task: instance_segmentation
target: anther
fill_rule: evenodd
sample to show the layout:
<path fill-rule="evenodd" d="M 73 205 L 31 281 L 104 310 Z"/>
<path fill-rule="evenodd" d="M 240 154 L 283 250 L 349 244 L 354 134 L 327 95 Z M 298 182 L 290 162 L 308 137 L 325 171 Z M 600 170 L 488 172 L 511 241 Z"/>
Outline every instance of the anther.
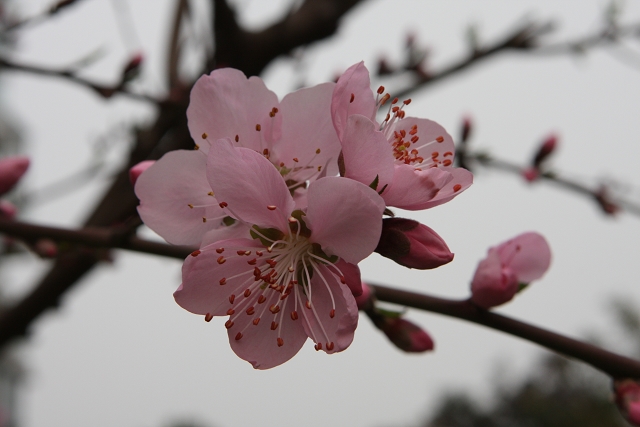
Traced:
<path fill-rule="evenodd" d="M 272 321 L 270 329 L 273 330 L 277 329 L 278 325 L 278 323 L 274 321 Z"/>
<path fill-rule="evenodd" d="M 344 276 L 340 276 L 340 280 L 342 284 L 346 284 L 346 280 Z"/>
<path fill-rule="evenodd" d="M 261 251 L 256 250 L 256 255 L 259 257 L 263 255 L 263 252 Z"/>
<path fill-rule="evenodd" d="M 352 103 L 354 102 L 355 96 L 353 93 L 351 93 L 350 100 L 349 102 Z"/>
<path fill-rule="evenodd" d="M 293 266 L 289 266 L 291 267 L 288 267 L 288 271 L 291 273 L 293 273 L 295 270 Z"/>
<path fill-rule="evenodd" d="M 255 265 L 257 261 L 257 260 L 258 259 L 254 258 L 246 262 L 250 265 Z"/>
<path fill-rule="evenodd" d="M 212 191 L 211 191 L 207 193 L 207 195 L 212 196 L 214 196 L 214 192 Z"/>
<path fill-rule="evenodd" d="M 278 347 L 282 347 L 284 344 L 283 339 L 279 337 L 277 339 L 277 343 Z"/>
<path fill-rule="evenodd" d="M 377 90 L 377 92 L 380 96 L 381 95 L 383 94 L 385 89 L 384 86 L 381 85 Z"/>
<path fill-rule="evenodd" d="M 235 138 L 235 142 L 239 142 L 239 135 L 236 135 Z"/>
<path fill-rule="evenodd" d="M 334 348 L 334 343 L 332 342 L 326 344 L 326 347 L 328 351 L 332 351 Z"/>
<path fill-rule="evenodd" d="M 322 168 L 322 166 L 318 166 L 317 169 L 318 172 L 320 172 Z"/>
<path fill-rule="evenodd" d="M 269 264 L 271 268 L 274 268 L 276 265 L 277 263 L 278 262 L 272 259 L 269 259 L 265 261 L 268 265 Z"/>
<path fill-rule="evenodd" d="M 202 217 L 202 222 L 205 223 L 207 222 L 207 218 L 206 217 Z"/>
<path fill-rule="evenodd" d="M 219 280 L 219 284 L 222 286 L 226 284 L 226 278 L 223 277 L 223 278 Z"/>
<path fill-rule="evenodd" d="M 238 332 L 235 337 L 235 340 L 240 340 L 243 336 L 241 332 Z"/>
<path fill-rule="evenodd" d="M 249 315 L 253 315 L 255 313 L 255 309 L 252 305 L 252 307 L 250 307 L 246 310 L 246 314 Z"/>
<path fill-rule="evenodd" d="M 203 138 L 201 139 L 207 139 L 208 135 L 207 133 L 203 133 L 201 137 Z"/>
<path fill-rule="evenodd" d="M 194 150 L 199 150 L 200 146 L 197 144 L 194 145 Z"/>
<path fill-rule="evenodd" d="M 205 321 L 208 322 L 210 322 L 212 320 L 213 316 L 211 313 L 206 313 L 205 317 Z"/>
<path fill-rule="evenodd" d="M 261 304 L 265 302 L 266 301 L 266 297 L 263 295 L 261 295 L 258 299 L 258 304 Z"/>
<path fill-rule="evenodd" d="M 228 203 L 226 202 L 220 202 L 219 204 L 220 208 L 226 208 L 228 205 Z"/>
<path fill-rule="evenodd" d="M 289 217 L 288 220 L 289 223 L 293 224 L 297 222 L 297 219 L 293 217 Z"/>
<path fill-rule="evenodd" d="M 459 191 L 462 187 L 460 184 L 457 184 L 453 186 L 453 191 L 455 192 Z"/>
<path fill-rule="evenodd" d="M 280 308 L 279 306 L 274 304 L 275 305 L 271 305 L 269 309 L 273 314 L 277 314 L 280 310 Z"/>
<path fill-rule="evenodd" d="M 395 97 L 392 102 L 392 106 L 393 105 L 397 103 L 399 99 L 396 97 Z"/>
<path fill-rule="evenodd" d="M 234 324 L 234 322 L 230 320 L 227 320 L 225 323 L 225 328 L 230 329 Z"/>
<path fill-rule="evenodd" d="M 277 209 L 277 206 L 273 205 L 269 205 L 268 204 L 267 209 L 272 211 Z"/>
<path fill-rule="evenodd" d="M 297 310 L 296 312 L 295 310 L 291 312 L 291 319 L 295 321 L 296 320 L 298 319 L 298 315 Z"/>
<path fill-rule="evenodd" d="M 307 300 L 305 304 L 305 306 L 309 309 L 311 309 L 311 304 L 309 300 Z"/>
<path fill-rule="evenodd" d="M 261 126 L 260 124 L 256 124 L 255 128 L 257 132 L 258 131 L 261 131 Z"/>
<path fill-rule="evenodd" d="M 265 148 L 263 151 L 263 155 L 266 156 L 270 155 L 269 154 L 269 152 L 268 148 Z"/>
<path fill-rule="evenodd" d="M 246 289 L 244 292 L 244 294 L 243 294 L 245 298 L 247 298 L 251 295 L 251 291 L 250 289 Z"/>
<path fill-rule="evenodd" d="M 316 351 L 320 351 L 322 348 L 322 343 L 317 343 L 314 347 Z"/>
<path fill-rule="evenodd" d="M 335 309 L 332 309 L 329 314 L 330 316 L 330 318 L 334 318 L 335 316 Z"/>
<path fill-rule="evenodd" d="M 405 105 L 409 105 L 410 104 L 412 100 L 410 98 L 403 101 L 404 106 Z"/>
<path fill-rule="evenodd" d="M 317 149 L 316 149 L 315 153 L 318 154 L 322 153 L 321 152 L 321 149 L 319 148 Z"/>
<path fill-rule="evenodd" d="M 245 251 L 241 250 L 239 250 L 238 249 L 237 254 L 241 256 L 244 255 Z"/>
<path fill-rule="evenodd" d="M 438 143 L 442 143 L 444 140 L 445 139 L 441 136 L 438 136 L 436 139 L 436 140 Z"/>
<path fill-rule="evenodd" d="M 230 303 L 233 304 L 235 300 L 235 294 L 231 294 L 233 295 L 230 295 L 229 300 Z"/>
<path fill-rule="evenodd" d="M 192 252 L 191 255 L 193 257 L 194 257 L 198 256 L 201 252 L 200 250 L 196 250 Z"/>
<path fill-rule="evenodd" d="M 380 103 L 381 106 L 385 104 L 390 98 L 391 97 L 390 94 L 387 93 L 381 98 Z"/>
<path fill-rule="evenodd" d="M 218 248 L 217 247 L 216 252 L 220 254 L 224 252 L 224 248 Z"/>
<path fill-rule="evenodd" d="M 293 161 L 297 163 L 298 161 L 299 163 L 299 160 L 296 156 L 295 158 L 294 156 Z"/>
<path fill-rule="evenodd" d="M 227 311 L 227 315 L 231 316 L 232 315 L 235 313 L 235 310 L 231 308 Z"/>
<path fill-rule="evenodd" d="M 226 258 L 225 260 L 224 256 L 220 256 L 217 260 L 218 264 L 222 264 L 226 262 Z"/>
<path fill-rule="evenodd" d="M 257 318 L 256 318 L 252 321 L 253 325 L 257 326 L 260 321 L 260 317 L 259 317 Z"/>
<path fill-rule="evenodd" d="M 452 163 L 453 162 L 449 159 L 445 159 L 442 164 L 445 166 L 450 166 Z"/>

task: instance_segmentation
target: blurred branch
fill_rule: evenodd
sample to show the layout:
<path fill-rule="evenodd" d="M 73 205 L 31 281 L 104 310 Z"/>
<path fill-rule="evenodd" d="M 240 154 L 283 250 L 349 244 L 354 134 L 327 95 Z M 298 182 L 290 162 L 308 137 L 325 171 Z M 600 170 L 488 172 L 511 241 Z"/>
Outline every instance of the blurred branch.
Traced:
<path fill-rule="evenodd" d="M 621 210 L 640 217 L 640 205 L 631 202 L 627 200 L 612 197 L 608 194 L 607 189 L 604 185 L 596 189 L 591 188 L 577 181 L 562 177 L 552 172 L 542 172 L 537 179 L 542 179 L 559 187 L 575 193 L 583 195 L 595 201 L 602 210 L 607 214 L 613 214 Z M 464 157 L 467 162 L 474 161 L 481 165 L 486 167 L 508 172 L 522 177 L 524 175 L 526 168 L 504 160 L 498 159 L 483 153 L 475 153 L 465 152 Z"/>
<path fill-rule="evenodd" d="M 61 11 L 66 8 L 75 4 L 80 3 L 80 0 L 61 0 L 54 4 L 47 10 L 35 16 L 24 19 L 13 23 L 4 28 L 3 27 L 3 31 L 10 31 L 22 28 L 23 27 L 36 24 L 43 22 L 56 15 Z"/>
<path fill-rule="evenodd" d="M 64 79 L 68 81 L 82 85 L 91 89 L 104 98 L 109 98 L 115 94 L 120 94 L 133 99 L 155 103 L 159 103 L 159 101 L 149 96 L 130 92 L 121 84 L 112 87 L 100 85 L 94 83 L 79 77 L 71 71 L 65 70 L 56 70 L 13 62 L 4 58 L 0 58 L 0 68 L 4 70 L 25 72 L 27 73 Z"/>
<path fill-rule="evenodd" d="M 371 285 L 378 300 L 438 313 L 480 324 L 530 341 L 567 356 L 581 360 L 615 378 L 640 378 L 640 362 L 608 351 L 590 344 L 577 340 L 492 312 L 479 308 L 467 300 L 451 300 L 375 285 Z M 100 228 L 92 227 L 76 230 L 39 226 L 0 218 L 0 232 L 31 242 L 45 238 L 55 240 L 59 245 L 66 242 L 104 249 L 118 248 L 181 259 L 189 255 L 195 248 L 182 247 L 147 241 L 131 235 L 131 230 L 125 227 Z M 17 312 L 11 309 L 0 313 L 0 348 L 12 339 L 24 333 L 29 323 L 21 314 L 28 309 L 37 311 L 51 305 L 49 298 L 54 297 L 56 302 L 59 296 L 54 293 L 42 295 L 31 301 L 31 305 Z M 63 251 L 59 259 L 64 260 L 65 255 Z"/>
<path fill-rule="evenodd" d="M 168 70 L 167 74 L 168 76 L 169 87 L 175 86 L 178 82 L 178 67 L 181 49 L 180 40 L 180 35 L 183 19 L 188 16 L 190 11 L 188 0 L 180 0 L 177 5 L 177 9 L 174 16 L 174 20 L 172 25 L 171 36 L 169 44 L 169 49 L 168 62 L 167 66 Z"/>

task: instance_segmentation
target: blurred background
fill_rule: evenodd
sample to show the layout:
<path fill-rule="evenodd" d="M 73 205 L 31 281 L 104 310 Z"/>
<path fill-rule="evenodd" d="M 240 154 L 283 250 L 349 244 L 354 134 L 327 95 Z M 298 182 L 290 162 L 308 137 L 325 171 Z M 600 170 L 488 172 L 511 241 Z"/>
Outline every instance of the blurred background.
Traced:
<path fill-rule="evenodd" d="M 498 312 L 571 336 L 586 338 L 624 354 L 640 356 L 638 298 L 640 219 L 636 205 L 640 205 L 640 3 L 633 1 L 485 1 L 371 0 L 357 2 L 335 18 L 336 29 L 253 67 L 280 97 L 297 88 L 335 79 L 345 68 L 362 59 L 372 72 L 373 87 L 383 84 L 390 93 L 407 93 L 413 100 L 406 114 L 439 121 L 458 141 L 465 117 L 472 124 L 468 151 L 527 167 L 544 138 L 556 134 L 560 145 L 546 166 L 549 172 L 582 184 L 604 197 L 569 191 L 545 180 L 528 183 L 522 176 L 473 162 L 474 186 L 451 202 L 424 212 L 395 212 L 428 225 L 442 236 L 456 255 L 453 262 L 434 271 L 411 271 L 375 254 L 361 263 L 363 280 L 444 297 L 467 298 L 474 269 L 489 247 L 528 230 L 545 234 L 554 255 L 547 275 Z M 171 295 L 180 282 L 180 260 L 121 251 L 100 254 L 100 263 L 62 295 L 58 305 L 33 321 L 26 335 L 4 353 L 0 371 L 0 425 L 31 427 L 94 426 L 344 426 L 625 426 L 609 400 L 610 382 L 591 370 L 554 357 L 533 344 L 463 321 L 410 309 L 405 317 L 425 328 L 435 340 L 435 352 L 417 355 L 402 354 L 362 315 L 353 345 L 345 352 L 330 356 L 315 352 L 310 341 L 292 361 L 269 371 L 255 371 L 230 350 L 222 317 L 207 323 L 176 306 Z M 2 1 L 3 24 L 0 69 L 0 155 L 23 153 L 31 156 L 32 166 L 12 198 L 20 207 L 21 220 L 75 228 L 87 219 L 115 177 L 128 164 L 130 152 L 167 111 L 167 100 L 182 106 L 189 87 L 205 70 L 242 61 L 245 50 L 228 52 L 226 20 L 216 20 L 212 1 L 78 0 L 40 19 L 56 3 L 42 0 Z M 9 306 L 31 292 L 53 264 L 17 245 L 0 259 L 2 302 Z M 317 0 L 228 0 L 241 29 L 258 34 Z M 527 27 L 528 42 L 487 55 L 484 47 L 495 46 Z M 160 239 L 143 226 L 140 235 Z M 460 72 L 448 71 L 459 64 L 467 64 Z"/>

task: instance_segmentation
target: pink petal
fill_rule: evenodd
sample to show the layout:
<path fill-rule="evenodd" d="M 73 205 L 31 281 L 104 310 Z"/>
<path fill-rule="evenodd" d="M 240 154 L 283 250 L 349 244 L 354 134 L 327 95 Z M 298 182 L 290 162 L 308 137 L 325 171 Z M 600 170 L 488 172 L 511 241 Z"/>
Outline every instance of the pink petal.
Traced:
<path fill-rule="evenodd" d="M 487 258 L 481 261 L 478 266 L 471 284 L 472 297 L 472 301 L 479 306 L 487 309 L 504 303 L 512 299 L 518 290 L 518 280 L 514 273 L 509 269 L 503 269 L 500 257 L 495 249 L 490 249 Z"/>
<path fill-rule="evenodd" d="M 18 182 L 29 167 L 30 161 L 28 157 L 20 156 L 13 156 L 11 157 L 6 157 L 0 160 L 0 195 L 4 194 L 12 189 Z"/>
<path fill-rule="evenodd" d="M 334 277 L 326 266 L 319 266 L 315 269 L 311 283 L 311 290 L 306 297 L 302 292 L 297 292 L 300 304 L 299 317 L 303 321 L 303 325 L 308 336 L 315 342 L 322 345 L 322 350 L 328 353 L 338 352 L 344 350 L 351 344 L 358 321 L 358 307 L 350 290 L 346 285 L 342 285 Z M 311 310 L 305 306 L 307 296 L 311 299 Z"/>
<path fill-rule="evenodd" d="M 334 126 L 341 141 L 347 124 L 347 120 L 350 115 L 357 114 L 363 115 L 373 121 L 375 117 L 376 106 L 374 97 L 370 87 L 370 82 L 369 73 L 363 62 L 361 62 L 348 68 L 339 79 L 335 87 L 332 98 L 331 111 Z M 350 101 L 353 94 L 353 102 Z"/>
<path fill-rule="evenodd" d="M 447 171 L 437 168 L 431 168 L 424 170 L 417 170 L 412 166 L 403 164 L 399 165 L 395 164 L 394 171 L 393 181 L 381 194 L 387 205 L 409 210 L 420 210 L 425 208 L 452 179 L 451 174 Z"/>
<path fill-rule="evenodd" d="M 266 146 L 263 133 L 256 131 L 256 125 L 268 120 L 272 108 L 280 106 L 277 97 L 274 93 L 267 89 L 263 81 L 257 77 L 247 78 L 241 71 L 228 68 L 215 70 L 209 75 L 202 76 L 195 84 L 191 92 L 190 104 L 187 110 L 188 126 L 193 139 L 206 153 L 210 144 L 202 139 L 203 134 L 207 134 L 207 141 L 214 142 L 222 138 L 229 138 L 234 140 L 237 134 L 240 146 L 262 151 Z"/>
<path fill-rule="evenodd" d="M 252 324 L 254 318 L 243 313 L 234 321 L 234 325 L 228 329 L 229 341 L 232 349 L 238 356 L 252 364 L 255 369 L 268 369 L 279 365 L 291 359 L 302 347 L 307 338 L 301 319 L 293 321 L 289 313 L 293 310 L 292 304 L 287 304 L 291 306 L 274 315 L 267 309 L 257 325 Z M 277 322 L 277 327 L 271 330 L 272 322 Z M 236 339 L 238 333 L 242 334 L 241 339 Z M 279 347 L 278 337 L 281 339 Z M 266 308 L 268 303 L 264 303 Z"/>
<path fill-rule="evenodd" d="M 412 143 L 410 150 L 417 149 L 419 156 L 424 159 L 423 164 L 417 163 L 412 165 L 424 168 L 435 162 L 440 167 L 445 166 L 450 166 L 453 162 L 455 150 L 455 146 L 452 138 L 443 127 L 436 122 L 423 118 L 407 117 L 392 124 L 391 134 L 404 130 L 407 134 L 406 140 L 410 140 L 409 132 L 415 125 L 417 132 L 414 136 L 419 138 L 415 143 Z"/>
<path fill-rule="evenodd" d="M 529 283 L 542 277 L 549 267 L 551 260 L 551 253 L 549 245 L 543 236 L 534 232 L 526 232 L 498 246 L 496 249 L 503 263 L 507 265 L 515 274 L 521 283 Z"/>
<path fill-rule="evenodd" d="M 195 314 L 205 315 L 208 313 L 214 316 L 226 315 L 228 310 L 234 306 L 229 300 L 230 295 L 237 295 L 236 305 L 240 303 L 244 292 L 249 286 L 255 284 L 253 273 L 255 267 L 246 262 L 252 258 L 237 254 L 236 250 L 247 251 L 253 251 L 263 248 L 259 241 L 247 239 L 233 239 L 218 242 L 203 248 L 186 257 L 182 270 L 182 285 L 174 294 L 175 301 L 183 308 Z M 216 249 L 225 248 L 220 254 Z M 240 273 L 240 277 L 232 278 Z M 222 279 L 224 284 L 220 285 Z"/>
<path fill-rule="evenodd" d="M 341 259 L 334 263 L 338 270 L 340 270 L 345 279 L 346 284 L 351 291 L 353 296 L 357 297 L 363 294 L 363 284 L 361 280 L 361 276 L 360 271 L 358 266 L 353 264 L 348 263 Z"/>
<path fill-rule="evenodd" d="M 282 137 L 274 147 L 271 159 L 276 165 L 282 162 L 289 168 L 299 167 L 304 168 L 298 175 L 302 177 L 317 175 L 317 167 L 325 168 L 328 163 L 329 169 L 327 173 L 332 176 L 338 174 L 337 160 L 340 153 L 341 147 L 331 121 L 331 102 L 334 85 L 333 83 L 325 83 L 314 87 L 301 89 L 285 96 L 280 105 L 280 111 L 275 117 L 282 116 Z M 295 157 L 298 161 L 294 162 Z"/>
<path fill-rule="evenodd" d="M 386 186 L 390 184 L 394 173 L 394 159 L 390 145 L 383 133 L 377 130 L 375 124 L 367 118 L 361 115 L 351 115 L 348 119 L 342 142 L 342 151 L 345 169 L 345 177 L 358 181 L 368 186 L 378 177 L 377 191 L 381 191 Z"/>
<path fill-rule="evenodd" d="M 435 197 L 431 200 L 420 205 L 419 209 L 429 209 L 447 202 L 454 198 L 470 187 L 473 182 L 473 174 L 469 171 L 463 168 L 437 168 L 443 171 L 450 173 L 452 177 L 452 179 L 440 189 Z"/>
<path fill-rule="evenodd" d="M 281 175 L 271 162 L 258 153 L 250 149 L 233 147 L 231 140 L 218 140 L 211 148 L 209 152 L 207 167 L 207 176 L 219 202 L 227 204 L 230 215 L 251 225 L 288 230 L 288 224 L 287 220 L 294 208 L 294 202 Z"/>
<path fill-rule="evenodd" d="M 152 166 L 139 176 L 136 182 L 135 191 L 140 201 L 138 211 L 144 223 L 170 243 L 181 245 L 199 245 L 203 235 L 210 230 L 223 226 L 221 221 L 225 214 L 219 207 L 216 198 L 209 195 L 212 190 L 206 178 L 206 157 L 198 151 L 177 150 L 166 154 Z M 205 223 L 202 218 L 208 218 Z M 190 208 L 190 203 L 195 208 Z"/>
<path fill-rule="evenodd" d="M 153 160 L 147 160 L 138 163 L 129 170 L 129 178 L 132 185 L 135 185 L 139 176 L 147 169 L 156 162 Z"/>
<path fill-rule="evenodd" d="M 16 206 L 10 202 L 6 200 L 0 200 L 0 217 L 4 216 L 5 218 L 12 219 L 16 216 L 18 210 Z"/>
<path fill-rule="evenodd" d="M 204 246 L 224 240 L 244 238 L 248 239 L 252 239 L 250 232 L 250 227 L 246 224 L 237 221 L 233 224 L 228 226 L 224 226 L 208 231 L 202 238 L 200 246 Z"/>
<path fill-rule="evenodd" d="M 381 234 L 382 222 L 381 215 L 385 208 L 384 202 L 375 191 L 365 185 L 351 179 L 336 177 L 327 177 L 316 181 L 311 184 L 308 191 L 308 198 L 307 225 L 312 231 L 310 240 L 319 244 L 328 255 L 336 255 L 350 263 L 356 264 L 370 254 L 376 247 Z"/>

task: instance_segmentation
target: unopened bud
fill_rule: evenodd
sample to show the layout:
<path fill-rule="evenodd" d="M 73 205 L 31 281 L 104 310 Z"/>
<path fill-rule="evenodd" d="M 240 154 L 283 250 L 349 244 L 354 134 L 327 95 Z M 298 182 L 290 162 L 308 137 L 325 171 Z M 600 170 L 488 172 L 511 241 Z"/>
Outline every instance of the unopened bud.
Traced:
<path fill-rule="evenodd" d="M 141 174 L 156 162 L 152 160 L 146 160 L 148 161 L 143 161 L 139 163 L 134 166 L 129 170 L 129 174 L 130 182 L 134 185 Z"/>
<path fill-rule="evenodd" d="M 15 205 L 8 201 L 4 200 L 0 200 L 0 217 L 6 218 L 8 219 L 12 219 L 16 216 L 17 212 L 17 208 Z"/>
<path fill-rule="evenodd" d="M 522 175 L 528 182 L 532 182 L 536 181 L 539 178 L 540 174 L 540 170 L 535 167 L 528 167 L 522 171 Z"/>
<path fill-rule="evenodd" d="M 465 144 L 468 140 L 470 136 L 472 129 L 472 122 L 470 117 L 466 115 L 463 119 L 463 121 L 461 131 L 461 135 L 460 142 Z"/>
<path fill-rule="evenodd" d="M 523 289 L 532 281 L 542 277 L 550 265 L 551 257 L 550 248 L 544 237 L 537 233 L 524 233 L 497 246 L 489 249 L 487 257 L 479 263 L 471 284 L 472 302 L 481 307 L 487 309 L 504 303 L 512 299 L 519 290 Z"/>
<path fill-rule="evenodd" d="M 122 77 L 122 83 L 128 82 L 134 79 L 139 75 L 140 71 L 140 67 L 142 63 L 144 58 L 141 53 L 137 53 L 131 58 L 123 70 Z"/>
<path fill-rule="evenodd" d="M 362 293 L 358 296 L 355 297 L 356 302 L 359 310 L 364 310 L 372 308 L 372 303 L 371 299 L 372 295 L 371 289 L 366 283 L 362 282 L 361 284 L 362 288 Z"/>
<path fill-rule="evenodd" d="M 640 384 L 633 380 L 628 379 L 624 380 L 616 380 L 614 383 L 614 397 L 616 405 L 624 417 L 633 425 L 640 426 Z"/>
<path fill-rule="evenodd" d="M 340 278 L 340 281 L 347 285 L 355 298 L 363 294 L 363 284 L 361 278 L 359 267 L 357 265 L 349 263 L 341 259 L 336 262 L 335 266 L 341 271 L 342 275 Z"/>
<path fill-rule="evenodd" d="M 58 248 L 55 242 L 49 239 L 39 239 L 34 246 L 34 251 L 40 256 L 44 258 L 55 258 L 58 253 Z"/>
<path fill-rule="evenodd" d="M 440 236 L 430 228 L 413 220 L 402 218 L 384 218 L 383 227 L 379 243 L 375 251 L 399 264 L 409 268 L 424 269 L 433 269 L 448 263 L 453 260 L 454 255 Z"/>
<path fill-rule="evenodd" d="M 395 70 L 390 66 L 386 58 L 383 57 L 378 60 L 377 69 L 377 74 L 380 76 L 390 75 L 394 74 Z"/>
<path fill-rule="evenodd" d="M 18 182 L 29 167 L 30 161 L 28 157 L 20 156 L 13 156 L 0 159 L 0 195 L 4 194 L 11 190 Z"/>
<path fill-rule="evenodd" d="M 558 143 L 558 139 L 555 134 L 551 134 L 546 138 L 540 146 L 534 157 L 532 164 L 534 167 L 539 168 L 542 163 L 554 152 L 556 148 Z"/>
<path fill-rule="evenodd" d="M 434 343 L 431 337 L 421 328 L 415 324 L 400 317 L 384 317 L 384 320 L 380 321 L 376 326 L 383 332 L 396 347 L 406 352 L 422 352 L 434 350 Z"/>

